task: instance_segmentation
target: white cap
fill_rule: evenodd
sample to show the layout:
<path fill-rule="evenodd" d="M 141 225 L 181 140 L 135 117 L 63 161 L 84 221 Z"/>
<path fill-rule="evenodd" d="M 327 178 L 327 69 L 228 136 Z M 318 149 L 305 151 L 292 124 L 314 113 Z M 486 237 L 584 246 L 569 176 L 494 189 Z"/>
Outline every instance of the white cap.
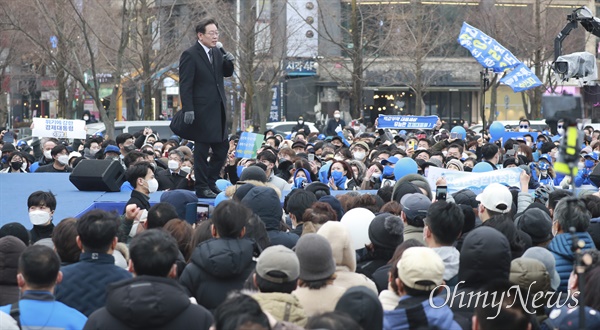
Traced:
<path fill-rule="evenodd" d="M 477 202 L 478 201 L 488 210 L 500 213 L 507 213 L 511 210 L 512 202 L 512 195 L 510 192 L 509 188 L 499 183 L 492 183 L 485 188 L 483 192 L 476 197 Z"/>

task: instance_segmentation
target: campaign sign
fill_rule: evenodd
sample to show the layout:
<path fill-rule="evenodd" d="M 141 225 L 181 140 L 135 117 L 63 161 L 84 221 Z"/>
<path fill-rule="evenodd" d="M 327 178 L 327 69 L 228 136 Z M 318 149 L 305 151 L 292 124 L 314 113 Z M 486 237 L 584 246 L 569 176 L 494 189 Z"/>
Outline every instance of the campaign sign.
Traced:
<path fill-rule="evenodd" d="M 433 192 L 434 190 L 435 192 L 437 179 L 442 176 L 446 178 L 448 194 L 452 194 L 466 188 L 472 191 L 476 194 L 480 194 L 486 187 L 492 183 L 508 184 L 510 186 L 520 187 L 520 176 L 523 169 L 519 168 L 509 168 L 487 172 L 477 173 L 456 171 L 433 167 L 429 167 L 428 175 L 427 179 Z"/>
<path fill-rule="evenodd" d="M 512 88 L 514 92 L 521 92 L 533 88 L 537 87 L 542 85 L 542 83 L 534 73 L 527 66 L 521 63 L 503 78 L 499 81 L 505 84 Z"/>
<path fill-rule="evenodd" d="M 32 131 L 32 136 L 37 137 L 51 137 L 59 139 L 85 139 L 86 135 L 85 120 L 79 120 L 56 119 L 38 118 L 33 118 Z"/>
<path fill-rule="evenodd" d="M 243 132 L 240 137 L 237 145 L 236 152 L 236 157 L 241 158 L 256 158 L 257 154 L 257 150 L 261 147 L 264 139 L 264 135 L 247 132 Z"/>
<path fill-rule="evenodd" d="M 487 68 L 491 68 L 495 72 L 503 72 L 508 69 L 515 67 L 521 63 L 510 51 L 501 45 L 494 39 L 488 36 L 484 33 L 463 21 L 463 25 L 457 41 L 465 48 L 469 50 L 474 58 L 482 65 Z"/>
<path fill-rule="evenodd" d="M 438 121 L 438 116 L 409 116 L 387 115 L 378 115 L 378 128 L 406 129 L 418 129 L 429 130 L 434 129 Z"/>

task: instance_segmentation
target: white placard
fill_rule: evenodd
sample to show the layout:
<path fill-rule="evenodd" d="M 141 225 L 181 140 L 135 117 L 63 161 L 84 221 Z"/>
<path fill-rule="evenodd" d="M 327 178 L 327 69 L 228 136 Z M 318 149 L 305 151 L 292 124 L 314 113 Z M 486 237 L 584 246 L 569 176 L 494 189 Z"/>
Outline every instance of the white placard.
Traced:
<path fill-rule="evenodd" d="M 84 120 L 51 119 L 43 118 L 33 118 L 32 131 L 32 136 L 37 137 L 52 137 L 60 139 L 64 138 L 73 139 L 86 139 L 86 129 Z"/>

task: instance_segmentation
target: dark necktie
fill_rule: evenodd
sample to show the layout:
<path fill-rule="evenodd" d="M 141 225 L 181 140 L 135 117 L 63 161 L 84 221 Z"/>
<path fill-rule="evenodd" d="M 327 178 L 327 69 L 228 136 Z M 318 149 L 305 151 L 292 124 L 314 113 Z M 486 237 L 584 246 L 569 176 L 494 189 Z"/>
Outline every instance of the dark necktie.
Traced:
<path fill-rule="evenodd" d="M 209 60 L 212 65 L 213 61 L 213 49 L 211 48 L 208 53 L 209 53 Z"/>

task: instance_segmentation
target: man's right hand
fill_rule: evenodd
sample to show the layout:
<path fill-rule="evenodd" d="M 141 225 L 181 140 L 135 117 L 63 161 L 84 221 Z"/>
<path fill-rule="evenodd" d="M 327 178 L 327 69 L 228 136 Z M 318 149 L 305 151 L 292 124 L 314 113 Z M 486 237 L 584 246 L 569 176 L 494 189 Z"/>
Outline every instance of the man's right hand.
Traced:
<path fill-rule="evenodd" d="M 184 113 L 184 123 L 187 124 L 192 124 L 195 118 L 194 113 L 193 111 L 188 111 Z"/>

